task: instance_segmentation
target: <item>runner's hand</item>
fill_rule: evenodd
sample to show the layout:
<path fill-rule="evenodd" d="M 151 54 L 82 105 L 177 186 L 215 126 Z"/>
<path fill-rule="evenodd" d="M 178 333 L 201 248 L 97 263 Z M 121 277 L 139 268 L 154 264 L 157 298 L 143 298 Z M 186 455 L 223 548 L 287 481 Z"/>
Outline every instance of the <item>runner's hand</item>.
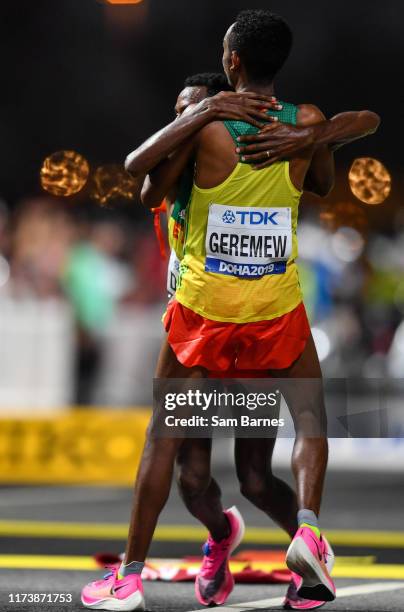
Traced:
<path fill-rule="evenodd" d="M 268 116 L 266 111 L 270 109 L 281 111 L 282 107 L 274 96 L 266 96 L 250 92 L 220 92 L 220 93 L 204 100 L 197 105 L 196 109 L 206 111 L 212 116 L 212 120 L 226 120 L 224 119 L 244 121 L 260 128 L 264 127 L 269 122 L 276 122 L 278 118 Z"/>
<path fill-rule="evenodd" d="M 269 166 L 278 161 L 289 158 L 297 152 L 312 145 L 314 141 L 314 134 L 311 126 L 301 127 L 279 122 L 267 125 L 262 128 L 258 134 L 241 136 L 238 139 L 240 146 L 236 148 L 236 152 L 240 155 L 242 161 L 251 164 L 256 169 L 261 169 Z"/>

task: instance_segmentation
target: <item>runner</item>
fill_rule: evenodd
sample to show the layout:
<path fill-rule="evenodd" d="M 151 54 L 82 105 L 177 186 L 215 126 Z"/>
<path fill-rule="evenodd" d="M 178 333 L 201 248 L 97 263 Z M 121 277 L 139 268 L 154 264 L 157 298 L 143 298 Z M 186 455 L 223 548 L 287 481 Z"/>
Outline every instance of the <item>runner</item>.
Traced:
<path fill-rule="evenodd" d="M 275 164 L 259 172 L 253 172 L 250 166 L 240 163 L 234 146 L 241 128 L 249 131 L 250 127 L 225 121 L 211 123 L 199 131 L 194 141 L 196 157 L 196 177 L 188 214 L 188 232 L 179 290 L 167 313 L 168 340 L 161 353 L 157 373 L 161 377 L 204 377 L 212 368 L 226 372 L 232 370 L 261 370 L 275 377 L 322 378 L 319 365 L 302 303 L 295 264 L 297 207 L 314 151 L 312 146 L 289 160 Z M 121 568 L 122 580 L 115 575 L 100 584 L 95 583 L 82 592 L 85 605 L 106 609 L 140 609 L 144 606 L 139 575 L 159 513 L 168 495 L 174 458 L 182 441 L 148 438 L 137 480 L 134 509 L 125 565 Z M 288 562 L 296 572 L 295 581 L 298 593 L 321 602 L 335 597 L 335 590 L 323 560 L 328 546 L 318 530 L 317 523 L 327 456 L 326 437 L 308 438 L 301 435 L 308 410 L 300 398 L 291 398 L 289 405 L 295 421 L 297 435 L 293 458 L 293 466 L 298 488 L 299 528 L 288 554 Z M 225 69 L 237 91 L 251 90 L 260 95 L 272 95 L 272 78 L 286 58 L 290 47 L 290 33 L 284 21 L 264 11 L 249 11 L 241 14 L 226 36 L 224 60 Z M 208 547 L 197 590 L 203 602 L 207 602 L 210 588 L 224 596 L 230 592 L 232 584 L 227 567 L 229 551 L 240 536 L 240 521 L 235 514 L 223 513 L 218 495 L 210 494 L 210 529 L 212 537 Z M 224 224 L 239 214 L 247 227 L 247 238 L 252 244 L 251 215 L 257 213 L 269 217 L 275 213 L 282 222 L 288 248 L 275 261 L 256 252 L 243 267 L 235 260 L 241 251 L 236 232 L 225 231 Z M 283 112 L 290 120 L 304 126 L 320 121 L 324 142 L 328 127 L 316 107 L 284 104 Z M 316 424 L 325 418 L 322 398 L 318 397 L 309 416 Z M 220 351 L 214 346 L 207 350 L 211 332 L 225 338 Z M 314 130 L 297 130 L 301 143 L 312 145 Z M 260 339 L 260 355 L 248 353 L 248 340 Z M 198 350 L 184 351 L 185 341 L 193 333 Z M 174 145 L 161 153 L 161 160 L 181 143 L 174 138 Z M 107 600 L 105 587 L 122 589 Z M 188 120 L 183 124 L 190 135 L 196 130 Z M 285 145 L 285 133 L 282 125 L 282 136 L 278 140 L 278 149 Z M 240 350 L 235 352 L 232 341 L 237 334 Z M 267 49 L 273 39 L 277 39 L 277 48 Z M 221 224 L 220 237 L 212 228 Z M 203 238 L 206 232 L 208 236 L 206 253 Z M 292 343 L 287 340 L 291 333 L 296 337 Z M 276 151 L 265 156 L 272 161 Z M 313 541 L 319 548 L 307 549 Z M 256 271 L 264 266 L 263 275 Z M 283 349 L 274 351 L 274 345 Z"/>
<path fill-rule="evenodd" d="M 185 211 L 191 194 L 193 182 L 193 160 L 189 160 L 180 177 L 168 192 L 162 193 L 158 183 L 158 178 L 167 171 L 167 166 L 156 168 L 157 178 L 153 172 L 146 177 L 142 194 L 142 202 L 158 214 L 165 211 L 167 215 L 170 255 L 167 276 L 167 290 L 169 298 L 175 294 L 180 262 L 183 255 L 185 219 Z M 178 96 L 175 107 L 175 112 L 178 119 L 189 108 L 193 107 L 206 98 L 213 96 L 223 91 L 232 91 L 224 74 L 216 73 L 200 73 L 185 78 L 184 87 Z M 180 161 L 184 160 L 188 161 L 189 154 L 188 150 L 182 151 Z M 179 163 L 175 158 L 170 163 Z M 164 197 L 163 206 L 159 205 Z"/>
<path fill-rule="evenodd" d="M 143 203 L 151 208 L 155 216 L 155 226 L 159 241 L 163 240 L 160 224 L 159 215 L 163 212 L 167 212 L 170 255 L 167 278 L 167 288 L 168 296 L 172 297 L 175 292 L 177 279 L 179 271 L 179 262 L 182 257 L 184 239 L 185 209 L 190 197 L 193 183 L 193 161 L 182 167 L 189 160 L 190 148 L 185 142 L 180 151 L 160 164 L 156 163 L 154 169 L 146 177 L 142 195 Z M 224 74 L 212 73 L 201 73 L 188 77 L 185 81 L 183 90 L 179 94 L 175 107 L 175 112 L 178 119 L 188 109 L 193 107 L 202 100 L 214 96 L 220 92 L 233 91 Z M 238 103 L 241 98 L 234 93 L 219 102 L 216 113 L 219 117 L 220 110 L 228 110 L 230 102 Z M 261 109 L 262 105 L 276 110 L 277 106 L 275 98 L 266 104 L 261 104 L 255 101 L 256 95 L 253 100 L 253 109 Z M 173 186 L 171 182 L 169 191 L 164 190 L 168 180 L 172 181 L 173 171 L 178 179 Z M 181 178 L 178 173 L 179 165 L 182 169 Z M 164 245 L 160 244 L 160 250 L 164 251 Z M 262 119 L 263 115 L 259 112 L 258 117 Z M 245 107 L 238 110 L 243 113 Z"/>

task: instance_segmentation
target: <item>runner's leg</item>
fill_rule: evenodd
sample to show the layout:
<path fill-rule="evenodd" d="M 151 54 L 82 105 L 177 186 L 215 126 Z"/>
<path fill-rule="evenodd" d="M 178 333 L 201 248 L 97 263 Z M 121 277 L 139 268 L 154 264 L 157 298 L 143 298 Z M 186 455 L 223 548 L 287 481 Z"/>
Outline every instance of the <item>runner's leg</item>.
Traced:
<path fill-rule="evenodd" d="M 311 334 L 303 352 L 297 360 L 288 368 L 284 370 L 271 371 L 271 375 L 275 378 L 306 379 L 314 379 L 312 384 L 308 381 L 285 387 L 285 397 L 295 425 L 296 437 L 292 457 L 292 467 L 296 483 L 298 505 L 300 509 L 310 509 L 318 516 L 320 508 L 328 457 L 328 443 L 326 433 L 326 417 L 322 384 L 322 375 L 317 353 Z M 307 433 L 311 432 L 321 432 L 312 436 Z"/>
<path fill-rule="evenodd" d="M 334 601 L 336 594 L 335 586 L 330 574 L 333 563 L 333 555 L 331 547 L 319 528 L 318 520 L 328 456 L 327 426 L 321 370 L 313 339 L 310 335 L 303 353 L 288 369 L 277 374 L 288 379 L 282 390 L 294 422 L 296 436 L 292 459 L 292 466 L 296 482 L 299 511 L 298 516 L 299 527 L 287 551 L 286 562 L 292 573 L 292 582 L 285 601 L 287 605 L 298 599 L 308 600 L 310 606 L 316 607 L 326 601 Z"/>
<path fill-rule="evenodd" d="M 181 496 L 189 512 L 203 524 L 207 527 L 213 539 L 218 542 L 229 536 L 230 532 L 229 524 L 223 511 L 221 499 L 221 491 L 218 484 L 211 476 L 211 458 L 212 440 L 205 438 L 199 439 L 188 439 L 184 441 L 177 455 L 178 477 L 178 485 Z"/>
<path fill-rule="evenodd" d="M 170 490 L 175 459 L 183 440 L 179 438 L 166 439 L 153 437 L 148 431 L 135 486 L 133 508 L 131 518 L 125 560 L 125 565 L 135 561 L 144 561 L 150 546 L 159 515 L 167 500 Z M 205 372 L 203 368 L 185 368 L 177 359 L 166 339 L 160 353 L 156 371 L 156 378 L 205 378 Z"/>
<path fill-rule="evenodd" d="M 274 476 L 272 472 L 271 462 L 276 438 L 258 439 L 237 438 L 235 442 L 235 458 L 237 474 L 240 484 L 241 493 L 258 508 L 264 512 L 292 537 L 293 537 L 297 529 L 297 515 L 298 509 L 296 495 L 287 483 Z"/>

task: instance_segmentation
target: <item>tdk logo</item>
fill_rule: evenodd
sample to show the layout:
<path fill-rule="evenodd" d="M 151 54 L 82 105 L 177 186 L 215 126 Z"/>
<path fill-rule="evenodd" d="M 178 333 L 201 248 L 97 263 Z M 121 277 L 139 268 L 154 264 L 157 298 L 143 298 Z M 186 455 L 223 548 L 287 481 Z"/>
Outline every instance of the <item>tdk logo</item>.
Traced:
<path fill-rule="evenodd" d="M 267 211 L 263 212 L 243 210 L 236 211 L 236 213 L 240 218 L 241 225 L 247 225 L 245 224 L 254 225 L 266 225 L 270 224 L 275 225 L 279 225 L 275 219 L 276 215 L 278 215 L 278 211 L 273 212 L 271 213 Z"/>
<path fill-rule="evenodd" d="M 230 210 L 226 210 L 222 216 L 222 218 L 223 222 L 227 224 L 231 224 L 235 222 L 236 220 L 235 214 Z"/>

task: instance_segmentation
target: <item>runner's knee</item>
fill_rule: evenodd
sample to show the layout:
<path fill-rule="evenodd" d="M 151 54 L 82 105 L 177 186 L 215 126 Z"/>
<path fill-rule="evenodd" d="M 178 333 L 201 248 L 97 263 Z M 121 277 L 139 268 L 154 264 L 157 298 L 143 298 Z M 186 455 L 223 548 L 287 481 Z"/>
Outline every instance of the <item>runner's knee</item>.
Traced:
<path fill-rule="evenodd" d="M 312 409 L 308 409 L 296 412 L 293 416 L 294 425 L 296 436 L 310 437 L 321 437 L 326 436 L 327 430 L 327 419 L 324 405 L 319 405 Z"/>
<path fill-rule="evenodd" d="M 179 470 L 177 478 L 178 486 L 182 495 L 185 497 L 198 497 L 203 495 L 209 486 L 211 478 L 209 472 L 205 471 L 198 471 L 182 466 L 181 466 Z"/>
<path fill-rule="evenodd" d="M 268 475 L 263 473 L 252 472 L 248 472 L 240 478 L 240 491 L 243 496 L 247 499 L 252 502 L 263 497 L 267 491 L 268 485 Z"/>

